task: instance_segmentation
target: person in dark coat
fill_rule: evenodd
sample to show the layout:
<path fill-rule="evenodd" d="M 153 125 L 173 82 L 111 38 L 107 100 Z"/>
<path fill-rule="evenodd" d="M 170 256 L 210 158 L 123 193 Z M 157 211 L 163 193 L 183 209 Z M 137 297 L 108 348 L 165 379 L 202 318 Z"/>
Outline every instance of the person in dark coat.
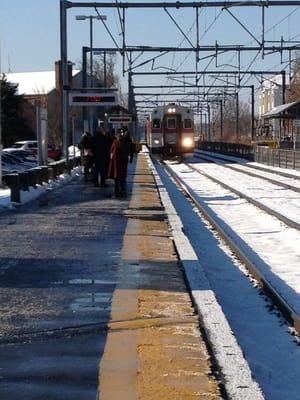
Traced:
<path fill-rule="evenodd" d="M 106 161 L 106 166 L 107 178 L 109 174 L 110 156 L 110 150 L 112 146 L 113 142 L 116 138 L 111 132 L 106 132 L 106 135 L 108 143 L 108 150 L 109 148 L 108 155 Z"/>
<path fill-rule="evenodd" d="M 91 148 L 92 144 L 92 136 L 90 132 L 86 131 L 87 132 L 84 132 L 82 136 L 78 146 L 81 151 L 82 157 L 82 162 L 84 170 L 84 181 L 86 182 L 88 181 L 88 177 L 91 172 L 92 167 L 93 163 L 93 157 Z"/>
<path fill-rule="evenodd" d="M 97 187 L 99 186 L 99 173 L 100 175 L 100 187 L 106 187 L 107 170 L 107 166 L 110 155 L 109 143 L 104 130 L 103 127 L 98 127 L 95 134 L 92 138 L 92 145 L 91 147 L 93 156 L 94 166 L 94 186 Z"/>
<path fill-rule="evenodd" d="M 130 163 L 132 163 L 134 154 L 134 147 L 133 142 L 131 138 L 130 132 L 129 132 L 127 127 L 124 127 L 122 130 L 127 141 L 128 141 L 129 145 L 129 157 Z"/>
<path fill-rule="evenodd" d="M 126 195 L 126 183 L 127 171 L 128 159 L 130 155 L 130 145 L 126 137 L 122 131 L 121 131 L 113 142 L 111 149 L 109 172 L 109 177 L 115 181 L 115 197 L 122 197 Z"/>

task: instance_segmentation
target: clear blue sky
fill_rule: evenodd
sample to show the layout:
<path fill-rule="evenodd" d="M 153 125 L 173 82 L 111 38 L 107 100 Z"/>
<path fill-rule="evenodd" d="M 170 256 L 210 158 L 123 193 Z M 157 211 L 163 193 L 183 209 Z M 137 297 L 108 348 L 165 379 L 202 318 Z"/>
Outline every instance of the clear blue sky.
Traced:
<path fill-rule="evenodd" d="M 60 57 L 59 36 L 59 0 L 1 0 L 0 9 L 1 22 L 0 26 L 2 65 L 1 72 L 16 72 L 52 70 L 55 62 Z M 178 46 L 182 40 L 182 35 L 166 13 L 162 10 L 139 9 L 127 11 L 128 45 L 155 45 Z M 217 9 L 203 9 L 200 15 L 200 28 L 202 37 L 201 44 L 214 44 L 216 40 L 221 44 L 239 43 L 240 44 L 253 43 L 253 39 L 244 31 L 240 27 L 226 11 L 221 12 Z M 267 28 L 274 26 L 267 34 L 267 40 L 280 39 L 281 34 L 287 38 L 300 34 L 299 22 L 300 9 L 286 8 L 266 10 L 266 24 Z M 88 21 L 76 21 L 75 16 L 81 14 L 96 14 L 92 8 L 68 10 L 68 45 L 69 59 L 77 64 L 80 59 L 81 47 L 89 45 L 89 26 Z M 230 9 L 235 15 L 240 16 L 242 20 L 253 33 L 259 35 L 260 28 L 257 22 L 261 19 L 258 8 Z M 191 27 L 193 40 L 195 43 L 195 11 L 184 9 L 177 10 L 168 9 L 186 33 Z M 176 57 L 171 55 L 156 62 L 154 67 L 177 67 L 183 62 L 182 69 L 191 69 L 192 55 L 185 60 L 186 55 L 176 53 Z M 100 21 L 94 23 L 94 45 L 99 47 L 106 46 L 114 46 Z M 99 13 L 107 15 L 107 23 L 117 39 L 121 44 L 121 38 L 118 34 L 119 30 L 117 10 L 107 9 L 100 9 Z M 260 58 L 257 66 L 270 68 L 280 63 L 280 56 L 267 58 L 263 62 Z M 231 54 L 220 60 L 220 63 L 232 63 L 236 58 Z M 247 56 L 243 56 L 243 62 L 245 66 L 252 60 Z M 119 58 L 117 70 L 121 72 L 121 61 Z M 204 68 L 207 61 L 200 63 Z M 287 19 L 275 25 L 285 17 Z M 215 23 L 208 29 L 215 19 Z"/>

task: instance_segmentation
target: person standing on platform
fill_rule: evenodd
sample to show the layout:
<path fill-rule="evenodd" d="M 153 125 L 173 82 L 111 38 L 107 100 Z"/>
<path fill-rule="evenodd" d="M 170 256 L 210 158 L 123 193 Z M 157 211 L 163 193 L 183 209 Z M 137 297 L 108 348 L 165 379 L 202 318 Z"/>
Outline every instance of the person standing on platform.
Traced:
<path fill-rule="evenodd" d="M 112 133 L 113 132 L 108 131 L 107 133 L 106 131 L 106 135 L 108 143 L 108 148 L 109 150 L 107 154 L 106 163 L 106 169 L 107 177 L 108 177 L 110 161 L 110 152 L 113 142 L 116 138 Z"/>
<path fill-rule="evenodd" d="M 109 172 L 109 177 L 115 181 L 115 197 L 122 197 L 126 196 L 126 183 L 127 171 L 128 159 L 130 155 L 130 144 L 125 135 L 121 129 L 117 137 L 113 142 L 111 149 Z"/>
<path fill-rule="evenodd" d="M 97 187 L 99 186 L 99 173 L 100 175 L 100 187 L 106 187 L 107 169 L 107 159 L 109 159 L 110 152 L 108 139 L 107 138 L 103 127 L 97 127 L 95 135 L 92 138 L 92 147 L 91 145 L 92 150 L 94 165 L 94 186 Z"/>
<path fill-rule="evenodd" d="M 124 132 L 124 135 L 129 144 L 129 149 L 130 149 L 129 153 L 129 157 L 130 163 L 132 163 L 134 154 L 134 147 L 132 139 L 129 131 L 127 127 L 125 127 L 121 130 Z"/>
<path fill-rule="evenodd" d="M 83 166 L 84 170 L 84 182 L 88 182 L 88 177 L 91 171 L 93 164 L 93 157 L 91 148 L 92 144 L 92 136 L 90 132 L 86 131 L 86 133 L 85 131 L 81 137 L 81 138 L 80 142 L 78 146 L 81 151 L 82 161 Z"/>

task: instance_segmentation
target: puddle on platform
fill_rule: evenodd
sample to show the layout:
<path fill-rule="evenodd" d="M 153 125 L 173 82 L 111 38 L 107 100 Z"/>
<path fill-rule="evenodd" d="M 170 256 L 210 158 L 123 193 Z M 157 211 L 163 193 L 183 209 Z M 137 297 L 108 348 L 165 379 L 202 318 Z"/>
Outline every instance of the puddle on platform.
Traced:
<path fill-rule="evenodd" d="M 91 285 L 95 284 L 108 285 L 115 285 L 117 281 L 98 279 L 86 279 L 78 278 L 76 279 L 72 279 L 68 281 L 68 284 L 73 285 Z"/>
<path fill-rule="evenodd" d="M 87 311 L 104 310 L 108 309 L 112 296 L 112 293 L 89 293 L 84 296 L 74 300 L 71 304 L 70 307 L 73 311 Z"/>
<path fill-rule="evenodd" d="M 80 286 L 87 285 L 109 285 L 113 286 L 117 284 L 116 280 L 95 279 L 87 278 L 74 278 L 76 279 L 66 280 L 62 280 L 53 282 L 54 285 L 62 285 L 66 286 L 71 285 L 82 285 Z"/>

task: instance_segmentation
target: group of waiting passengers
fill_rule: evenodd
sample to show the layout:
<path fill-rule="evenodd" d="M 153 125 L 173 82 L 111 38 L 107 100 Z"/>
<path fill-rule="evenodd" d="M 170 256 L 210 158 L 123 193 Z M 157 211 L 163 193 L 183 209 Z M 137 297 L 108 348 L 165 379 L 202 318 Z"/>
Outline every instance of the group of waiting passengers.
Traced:
<path fill-rule="evenodd" d="M 82 136 L 79 146 L 82 152 L 83 157 L 84 175 L 85 182 L 89 181 L 87 180 L 91 170 L 93 181 L 95 187 L 99 187 L 99 174 L 100 176 L 100 186 L 105 187 L 107 178 L 113 179 L 115 183 L 115 197 L 122 197 L 126 196 L 126 182 L 128 161 L 132 162 L 133 158 L 133 144 L 128 131 L 127 128 L 119 129 L 116 137 L 106 132 L 102 126 L 97 127 L 95 135 L 93 137 L 90 132 L 85 132 Z"/>

